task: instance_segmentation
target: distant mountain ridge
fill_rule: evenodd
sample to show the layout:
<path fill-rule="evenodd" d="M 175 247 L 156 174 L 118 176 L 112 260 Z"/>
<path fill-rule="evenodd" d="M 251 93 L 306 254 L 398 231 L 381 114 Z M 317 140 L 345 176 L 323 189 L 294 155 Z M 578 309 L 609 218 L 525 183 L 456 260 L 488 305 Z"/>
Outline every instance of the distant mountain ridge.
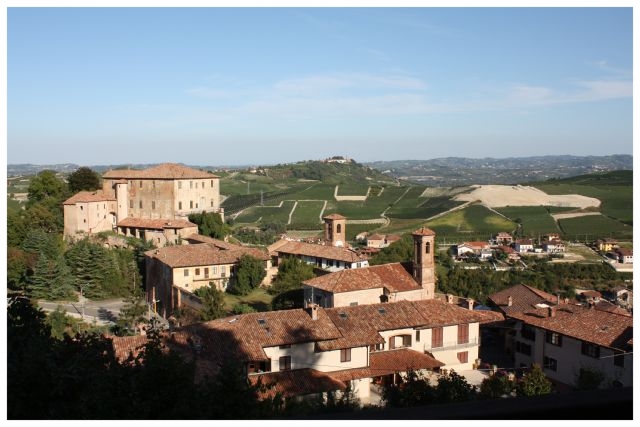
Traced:
<path fill-rule="evenodd" d="M 561 155 L 559 156 L 544 156 L 478 159 L 457 157 L 452 157 L 424 160 L 402 160 L 369 162 L 364 164 L 397 178 L 432 186 L 452 186 L 478 184 L 515 184 L 540 181 L 618 170 L 633 170 L 633 155 L 585 156 Z"/>

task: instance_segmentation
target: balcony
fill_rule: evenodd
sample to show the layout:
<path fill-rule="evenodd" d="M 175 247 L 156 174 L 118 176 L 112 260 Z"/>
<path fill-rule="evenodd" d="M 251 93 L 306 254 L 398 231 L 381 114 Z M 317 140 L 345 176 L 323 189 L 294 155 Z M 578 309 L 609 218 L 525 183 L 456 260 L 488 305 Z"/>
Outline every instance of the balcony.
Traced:
<path fill-rule="evenodd" d="M 430 343 L 425 343 L 424 350 L 429 352 L 433 352 L 444 351 L 455 349 L 462 349 L 474 347 L 479 346 L 480 342 L 479 336 L 475 338 L 470 338 L 467 343 L 459 343 L 456 341 L 451 341 L 443 342 L 443 345 L 438 347 L 432 347 Z"/>

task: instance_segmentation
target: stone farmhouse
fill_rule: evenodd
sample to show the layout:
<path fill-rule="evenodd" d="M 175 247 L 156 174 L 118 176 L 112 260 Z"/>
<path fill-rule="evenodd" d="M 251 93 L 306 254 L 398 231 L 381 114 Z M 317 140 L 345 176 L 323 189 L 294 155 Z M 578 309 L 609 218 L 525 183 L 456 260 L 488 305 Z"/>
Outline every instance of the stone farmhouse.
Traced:
<path fill-rule="evenodd" d="M 359 269 L 347 269 L 323 275 L 303 282 L 305 302 L 319 305 L 323 307 L 332 307 L 353 306 L 363 304 L 373 304 L 383 302 L 394 302 L 404 300 L 420 300 L 433 299 L 435 294 L 435 232 L 427 228 L 421 228 L 412 233 L 414 244 L 414 261 L 408 265 L 400 263 L 391 263 Z"/>
<path fill-rule="evenodd" d="M 489 299 L 506 317 L 507 332 L 503 333 L 505 351 L 513 355 L 516 367 L 530 366 L 535 363 L 541 366 L 548 378 L 561 385 L 571 386 L 575 384 L 581 369 L 596 370 L 604 374 L 605 379 L 601 386 L 632 386 L 632 353 L 633 319 L 625 310 L 606 308 L 592 302 L 586 306 L 562 300 L 558 297 L 525 285 L 518 285 L 490 295 Z"/>
<path fill-rule="evenodd" d="M 366 237 L 366 244 L 368 248 L 374 248 L 378 249 L 387 247 L 393 243 L 401 239 L 401 237 L 396 235 L 384 235 L 376 233 Z"/>
<path fill-rule="evenodd" d="M 153 241 L 158 246 L 163 246 L 168 243 L 175 244 L 197 231 L 197 226 L 188 221 L 188 215 L 193 213 L 210 212 L 225 214 L 220 206 L 219 177 L 210 173 L 180 165 L 168 163 L 142 170 L 125 169 L 108 171 L 102 177 L 103 189 L 92 192 L 81 191 L 64 202 L 64 239 L 72 239 L 104 231 L 114 231 L 119 234 Z"/>
<path fill-rule="evenodd" d="M 164 333 L 162 341 L 168 349 L 182 355 L 188 360 L 195 362 L 197 379 L 215 375 L 221 365 L 231 360 L 241 363 L 249 381 L 253 383 L 274 384 L 274 388 L 265 392 L 265 398 L 279 392 L 285 397 L 300 396 L 316 396 L 327 392 L 345 390 L 349 384 L 362 403 L 367 403 L 376 384 L 397 381 L 399 375 L 411 369 L 428 373 L 454 368 L 458 372 L 471 369 L 478 356 L 480 324 L 502 319 L 498 313 L 473 311 L 438 300 L 424 300 L 333 308 L 325 309 L 312 303 L 306 308 L 239 315 L 186 326 Z M 123 359 L 142 345 L 137 339 L 136 346 L 127 345 L 130 337 L 114 337 L 113 342 L 118 356 Z"/>

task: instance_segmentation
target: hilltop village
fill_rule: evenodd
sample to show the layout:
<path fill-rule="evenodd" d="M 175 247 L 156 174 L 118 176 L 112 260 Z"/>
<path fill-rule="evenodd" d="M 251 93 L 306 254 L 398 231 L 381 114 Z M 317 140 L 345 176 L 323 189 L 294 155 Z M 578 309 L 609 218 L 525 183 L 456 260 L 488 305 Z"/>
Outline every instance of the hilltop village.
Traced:
<path fill-rule="evenodd" d="M 191 213 L 215 213 L 224 219 L 224 210 L 220 207 L 219 176 L 176 164 L 164 164 L 144 170 L 110 170 L 104 174 L 102 190 L 78 192 L 64 202 L 64 239 L 71 242 L 108 230 L 116 233 L 104 244 L 117 247 L 126 243 L 122 238 L 133 237 L 153 242 L 155 248 L 144 253 L 146 302 L 169 326 L 159 334 L 164 348 L 195 363 L 197 379 L 216 374 L 226 359 L 238 360 L 249 383 L 274 384 L 263 397 L 278 393 L 288 398 L 310 398 L 335 393 L 354 392 L 362 404 L 379 404 L 382 386 L 401 384 L 411 372 L 419 372 L 434 381 L 455 371 L 476 387 L 499 371 L 521 377 L 531 366 L 538 366 L 559 391 L 576 385 L 577 372 L 599 372 L 602 386 L 628 387 L 632 385 L 632 318 L 629 312 L 592 293 L 574 301 L 521 284 L 488 296 L 489 306 L 481 306 L 472 299 L 438 292 L 436 281 L 436 233 L 425 226 L 412 231 L 413 257 L 411 262 L 369 265 L 369 257 L 400 239 L 397 235 L 363 234 L 357 237 L 367 243 L 354 249 L 345 238 L 349 219 L 337 212 L 323 215 L 324 231 L 321 239 L 293 239 L 286 236 L 265 248 L 236 244 L 198 234 L 198 225 L 187 220 Z M 204 305 L 197 291 L 208 286 L 225 292 L 237 275 L 239 261 L 247 256 L 257 260 L 265 271 L 260 286 L 269 287 L 283 262 L 294 258 L 313 267 L 317 277 L 302 281 L 302 298 L 293 309 L 248 313 L 202 322 L 182 324 L 176 315 L 186 309 L 198 311 Z M 557 234 L 544 236 L 539 242 L 514 238 L 504 231 L 489 242 L 464 242 L 451 251 L 454 262 L 518 262 L 522 253 L 562 253 L 566 247 Z M 141 351 L 147 341 L 147 332 L 141 327 L 137 335 L 111 338 L 116 355 L 123 361 Z M 490 347 L 500 356 L 494 360 L 481 360 L 482 346 Z M 602 251 L 615 251 L 615 242 L 601 240 Z M 621 262 L 633 262 L 620 250 Z M 512 368 L 504 371 L 503 360 Z"/>

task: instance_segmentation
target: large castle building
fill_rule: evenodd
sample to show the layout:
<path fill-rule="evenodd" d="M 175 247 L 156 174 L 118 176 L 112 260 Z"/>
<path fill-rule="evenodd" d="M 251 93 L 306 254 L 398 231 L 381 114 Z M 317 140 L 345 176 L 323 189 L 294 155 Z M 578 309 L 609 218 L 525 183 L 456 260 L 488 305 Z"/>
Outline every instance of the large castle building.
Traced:
<path fill-rule="evenodd" d="M 212 212 L 223 214 L 220 204 L 219 177 L 209 172 L 198 170 L 181 165 L 168 163 L 142 170 L 126 169 L 108 171 L 103 176 L 103 189 L 92 192 L 81 191 L 64 202 L 64 239 L 74 239 L 80 236 L 105 231 L 115 231 L 120 234 L 154 241 L 159 247 L 169 243 L 177 243 L 180 239 L 197 232 L 197 226 L 188 221 L 188 216 L 193 213 Z"/>

